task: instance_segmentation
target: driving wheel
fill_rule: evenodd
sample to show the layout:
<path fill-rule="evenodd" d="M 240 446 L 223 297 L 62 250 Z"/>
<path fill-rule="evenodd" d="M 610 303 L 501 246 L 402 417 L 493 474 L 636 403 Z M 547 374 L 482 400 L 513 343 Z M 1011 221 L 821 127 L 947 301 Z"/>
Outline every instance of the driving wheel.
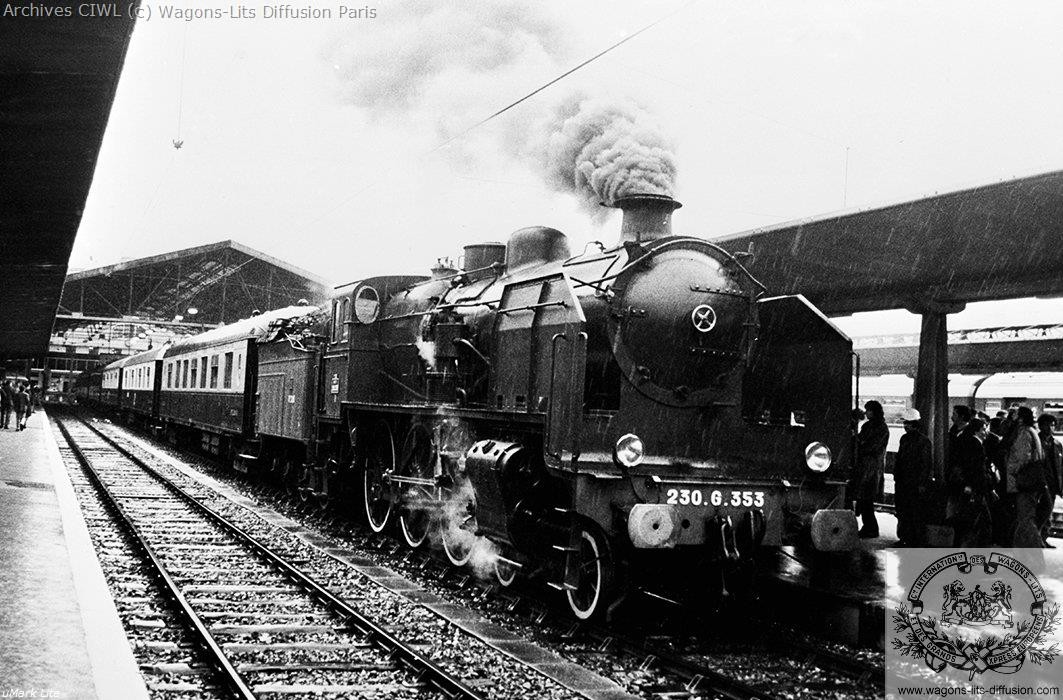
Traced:
<path fill-rule="evenodd" d="M 416 424 L 410 428 L 404 441 L 396 471 L 400 497 L 399 520 L 403 538 L 410 547 L 420 547 L 426 542 L 431 529 L 436 498 L 434 471 L 437 453 L 431 433 L 424 425 Z"/>
<path fill-rule="evenodd" d="M 611 600 L 611 584 L 613 572 L 612 558 L 605 538 L 597 527 L 587 524 L 580 527 L 578 531 L 578 541 L 575 552 L 570 553 L 570 564 L 575 567 L 576 579 L 574 588 L 566 589 L 566 597 L 569 607 L 578 619 L 585 620 L 602 616 Z"/>
<path fill-rule="evenodd" d="M 380 533 L 386 528 L 390 519 L 394 501 L 390 479 L 395 467 L 394 444 L 390 427 L 385 421 L 381 420 L 375 424 L 368 436 L 363 475 L 363 502 L 368 525 L 374 533 Z"/>

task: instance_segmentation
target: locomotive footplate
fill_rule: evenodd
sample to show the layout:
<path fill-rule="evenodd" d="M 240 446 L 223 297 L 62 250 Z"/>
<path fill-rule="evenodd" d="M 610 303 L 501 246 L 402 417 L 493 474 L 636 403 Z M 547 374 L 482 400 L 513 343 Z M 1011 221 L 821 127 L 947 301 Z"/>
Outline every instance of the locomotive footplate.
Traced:
<path fill-rule="evenodd" d="M 741 551 L 758 544 L 781 544 L 783 535 L 783 508 L 786 498 L 785 490 L 777 485 L 689 484 L 660 483 L 658 503 L 637 504 L 631 507 L 627 517 L 628 535 L 636 548 L 663 548 L 706 544 L 719 551 L 721 557 L 736 558 Z"/>

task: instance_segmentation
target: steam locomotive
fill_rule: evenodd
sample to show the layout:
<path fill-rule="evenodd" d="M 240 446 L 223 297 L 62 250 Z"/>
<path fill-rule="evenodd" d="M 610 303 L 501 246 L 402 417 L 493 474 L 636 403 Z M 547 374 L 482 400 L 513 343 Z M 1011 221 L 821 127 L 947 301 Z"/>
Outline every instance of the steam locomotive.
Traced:
<path fill-rule="evenodd" d="M 802 296 L 768 296 L 739 256 L 703 239 L 672 235 L 671 218 L 680 203 L 661 195 L 634 195 L 615 202 L 623 212 L 620 241 L 614 245 L 593 244 L 574 256 L 563 233 L 540 225 L 515 231 L 507 242 L 466 245 L 462 270 L 439 266 L 430 275 L 373 277 L 336 288 L 329 308 L 295 306 L 266 313 L 112 364 L 79 392 L 128 418 L 230 460 L 235 469 L 280 479 L 305 497 L 358 513 L 375 533 L 394 527 L 410 547 L 438 545 L 455 565 L 471 564 L 508 585 L 519 575 L 539 577 L 563 593 L 572 612 L 580 620 L 597 616 L 664 567 L 696 561 L 706 588 L 726 580 L 719 575 L 749 562 L 757 547 L 810 539 L 820 549 L 849 548 L 855 535 L 854 519 L 843 506 L 850 446 L 852 343 Z"/>

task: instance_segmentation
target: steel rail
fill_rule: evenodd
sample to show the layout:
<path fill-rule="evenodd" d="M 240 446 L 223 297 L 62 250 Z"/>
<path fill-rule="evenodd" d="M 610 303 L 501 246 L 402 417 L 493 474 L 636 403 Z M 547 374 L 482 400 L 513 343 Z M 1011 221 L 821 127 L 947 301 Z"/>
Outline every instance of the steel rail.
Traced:
<path fill-rule="evenodd" d="M 200 617 L 193 609 L 142 532 L 102 479 L 73 437 L 62 420 L 57 419 L 56 423 L 79 464 L 84 469 L 109 508 L 118 515 L 120 525 L 134 540 L 152 566 L 153 573 L 164 585 L 166 590 L 176 603 L 180 613 L 198 637 L 203 647 L 209 652 L 210 660 L 224 683 L 236 696 L 245 700 L 255 700 L 255 695 L 229 660 Z"/>
<path fill-rule="evenodd" d="M 375 623 L 347 602 L 326 589 L 265 545 L 220 514 L 205 505 L 178 485 L 142 460 L 112 438 L 82 419 L 77 419 L 106 443 L 183 499 L 198 511 L 228 532 L 264 559 L 279 568 L 283 573 L 340 616 L 346 619 L 347 623 L 389 654 L 420 679 L 448 697 L 472 700 L 484 700 L 483 696 Z"/>
<path fill-rule="evenodd" d="M 643 657 L 641 668 L 657 668 L 671 674 L 678 676 L 686 681 L 686 690 L 691 693 L 709 691 L 730 700 L 784 700 L 782 697 L 760 689 L 677 654 L 657 648 L 642 640 L 593 628 L 582 628 L 582 632 L 601 642 L 601 650 L 606 651 L 613 647 L 630 654 Z"/>
<path fill-rule="evenodd" d="M 702 684 L 731 700 L 775 700 L 781 697 L 769 691 L 760 690 L 742 681 L 737 680 L 677 653 L 662 649 L 643 640 L 594 626 L 586 626 L 577 630 L 601 643 L 604 651 L 614 646 L 623 651 L 644 657 L 643 666 L 656 667 L 689 680 L 688 690 L 692 691 Z M 825 670 L 836 672 L 856 680 L 868 680 L 884 671 L 869 663 L 792 639 L 780 639 L 773 642 L 806 655 L 805 659 L 813 662 Z"/>
<path fill-rule="evenodd" d="M 806 659 L 815 663 L 824 669 L 840 673 L 860 681 L 869 680 L 874 676 L 884 674 L 884 668 L 879 667 L 855 657 L 846 656 L 838 652 L 823 648 L 816 647 L 812 643 L 793 639 L 778 639 L 778 644 L 788 647 L 806 655 Z"/>

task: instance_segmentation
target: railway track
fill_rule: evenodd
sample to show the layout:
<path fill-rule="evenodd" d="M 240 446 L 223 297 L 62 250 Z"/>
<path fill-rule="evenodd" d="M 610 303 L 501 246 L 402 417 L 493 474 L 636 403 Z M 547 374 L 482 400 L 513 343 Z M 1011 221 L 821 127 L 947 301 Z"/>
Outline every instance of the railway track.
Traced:
<path fill-rule="evenodd" d="M 198 645 L 199 656 L 209 663 L 215 683 L 231 697 L 252 698 L 273 695 L 370 695 L 482 699 L 481 695 L 311 579 L 294 564 L 202 504 L 181 487 L 85 422 L 61 419 L 57 423 L 72 452 L 124 528 L 133 539 Z"/>
<path fill-rule="evenodd" d="M 575 659 L 591 669 L 608 676 L 610 666 L 639 671 L 644 680 L 628 688 L 650 698 L 696 698 L 761 699 L 794 697 L 786 688 L 809 683 L 824 691 L 808 697 L 844 697 L 849 686 L 873 685 L 875 676 L 882 673 L 881 667 L 799 640 L 782 637 L 734 644 L 683 642 L 680 637 L 640 635 L 629 630 L 562 623 L 562 612 L 550 613 L 553 623 L 545 623 L 547 607 L 514 589 L 484 589 L 425 549 L 409 550 L 380 537 L 364 544 L 364 551 L 396 562 L 415 579 L 430 580 L 439 586 L 460 589 L 459 597 L 469 597 L 463 604 L 480 609 L 487 607 L 508 608 L 508 617 L 527 614 L 530 627 L 553 627 L 555 632 L 539 636 L 564 656 Z M 349 532 L 350 523 L 336 521 L 320 513 L 306 515 L 311 527 Z M 239 482 L 241 486 L 273 501 L 277 492 L 259 485 L 252 487 Z M 854 691 L 856 697 L 875 697 Z M 292 509 L 301 510 L 297 501 L 293 501 Z M 143 450 L 131 442 L 131 449 Z"/>
<path fill-rule="evenodd" d="M 660 697 L 700 696 L 704 694 L 736 700 L 778 700 L 795 697 L 786 687 L 798 682 L 807 690 L 812 685 L 826 692 L 843 690 L 848 686 L 861 684 L 878 687 L 875 679 L 882 675 L 882 668 L 795 640 L 779 639 L 768 645 L 754 644 L 747 645 L 737 638 L 728 642 L 725 649 L 709 648 L 666 635 L 651 635 L 580 625 L 563 634 L 559 641 L 576 641 L 598 653 L 614 652 L 638 659 L 639 669 L 664 671 L 667 679 L 679 679 L 682 688 L 670 687 L 667 682 L 651 690 L 651 694 Z"/>

